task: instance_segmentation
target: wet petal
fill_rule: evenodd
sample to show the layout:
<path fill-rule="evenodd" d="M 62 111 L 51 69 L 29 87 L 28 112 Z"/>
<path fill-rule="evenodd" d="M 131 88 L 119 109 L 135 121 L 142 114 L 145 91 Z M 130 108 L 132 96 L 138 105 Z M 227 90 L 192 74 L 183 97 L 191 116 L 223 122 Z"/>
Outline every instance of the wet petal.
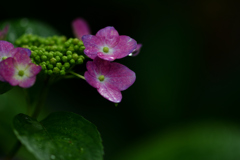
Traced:
<path fill-rule="evenodd" d="M 36 80 L 36 76 L 35 76 L 28 78 L 27 77 L 23 78 L 20 82 L 19 80 L 19 86 L 23 88 L 28 88 L 32 86 L 34 85 L 32 84 L 34 84 Z"/>
<path fill-rule="evenodd" d="M 32 63 L 32 62 L 30 58 L 27 53 L 28 52 L 21 52 L 23 53 L 19 52 L 16 52 L 16 53 L 13 58 L 14 58 L 15 62 L 13 62 L 17 64 L 15 65 L 19 65 L 26 66 L 30 63 Z M 23 51 L 22 49 L 21 51 Z"/>
<path fill-rule="evenodd" d="M 88 35 L 90 34 L 90 30 L 88 25 L 86 21 L 85 20 L 81 18 L 79 18 L 75 19 L 72 23 L 72 25 L 73 31 L 76 37 L 81 40 L 83 35 Z"/>
<path fill-rule="evenodd" d="M 103 45 L 101 41 L 98 37 L 91 35 L 86 35 L 82 37 L 82 40 L 84 44 L 85 48 L 84 52 L 89 58 L 94 59 L 97 55 L 98 52 L 100 52 L 100 50 Z"/>
<path fill-rule="evenodd" d="M 116 59 L 119 59 L 127 56 L 135 50 L 137 46 L 137 42 L 135 40 L 128 36 L 120 36 L 120 38 L 119 42 L 113 49 L 113 54 L 115 55 Z"/>
<path fill-rule="evenodd" d="M 110 83 L 121 91 L 126 90 L 128 88 L 135 82 L 136 78 L 135 72 L 134 72 L 127 67 L 119 63 L 113 62 L 111 65 L 110 70 L 106 76 L 107 78 L 108 76 L 108 83 Z"/>
<path fill-rule="evenodd" d="M 14 47 L 13 44 L 12 44 L 9 42 L 0 40 L 0 62 L 1 62 L 3 57 L 12 57 L 10 56 L 9 55 L 10 49 L 11 51 Z"/>
<path fill-rule="evenodd" d="M 117 31 L 114 27 L 106 27 L 102 29 L 97 32 L 96 36 L 99 37 L 104 44 L 105 45 L 111 48 L 115 47 L 118 44 L 119 40 L 119 35 Z"/>
<path fill-rule="evenodd" d="M 19 81 L 17 79 L 13 78 L 15 74 L 16 70 L 14 66 L 14 59 L 11 57 L 10 57 L 6 59 L 0 63 L 0 74 L 4 79 L 4 80 L 8 82 L 13 86 L 14 86 L 18 85 Z"/>
<path fill-rule="evenodd" d="M 122 95 L 120 91 L 115 88 L 115 87 L 110 84 L 105 84 L 107 85 L 101 85 L 101 87 L 97 89 L 100 94 L 101 95 L 105 98 L 112 102 L 117 103 L 119 103 L 122 99 Z"/>
<path fill-rule="evenodd" d="M 139 53 L 141 49 L 142 45 L 143 44 L 137 44 L 137 45 L 136 49 L 132 52 L 130 56 L 137 56 Z"/>

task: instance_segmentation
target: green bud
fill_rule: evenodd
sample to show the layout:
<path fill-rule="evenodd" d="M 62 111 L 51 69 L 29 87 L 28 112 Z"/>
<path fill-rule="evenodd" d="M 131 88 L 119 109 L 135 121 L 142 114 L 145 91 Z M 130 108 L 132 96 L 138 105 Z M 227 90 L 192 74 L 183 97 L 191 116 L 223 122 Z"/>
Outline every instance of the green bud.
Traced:
<path fill-rule="evenodd" d="M 40 56 L 36 55 L 38 56 L 35 56 L 35 60 L 38 61 L 40 61 Z"/>
<path fill-rule="evenodd" d="M 45 70 L 47 69 L 46 64 L 41 64 L 42 69 Z"/>
<path fill-rule="evenodd" d="M 79 48 L 78 44 L 77 46 L 76 44 L 74 47 L 74 50 L 78 50 Z"/>
<path fill-rule="evenodd" d="M 55 58 L 51 58 L 50 61 L 51 64 L 55 64 L 57 61 Z"/>
<path fill-rule="evenodd" d="M 67 61 L 65 64 L 64 62 L 64 66 L 67 70 L 70 66 L 70 65 Z"/>
<path fill-rule="evenodd" d="M 51 64 L 47 64 L 47 68 L 49 69 L 53 69 L 53 65 Z"/>
<path fill-rule="evenodd" d="M 54 67 L 53 69 L 53 73 L 59 73 L 60 71 L 61 70 L 57 67 Z"/>
<path fill-rule="evenodd" d="M 79 41 L 77 38 L 74 38 L 72 42 L 73 44 L 77 45 Z"/>
<path fill-rule="evenodd" d="M 69 43 L 68 41 L 64 43 L 65 48 L 66 47 L 69 47 L 70 45 L 70 41 Z"/>
<path fill-rule="evenodd" d="M 48 70 L 47 74 L 52 75 L 53 71 L 52 70 Z"/>
<path fill-rule="evenodd" d="M 62 59 L 63 62 L 67 62 L 68 60 L 67 56 L 63 56 Z"/>
<path fill-rule="evenodd" d="M 76 63 L 78 64 L 82 64 L 83 63 L 83 59 L 81 57 L 77 59 Z"/>
<path fill-rule="evenodd" d="M 78 59 L 78 54 L 76 53 L 75 52 L 72 56 L 73 59 L 76 60 Z"/>
<path fill-rule="evenodd" d="M 72 55 L 72 51 L 68 50 L 66 53 L 66 55 Z"/>
<path fill-rule="evenodd" d="M 72 59 L 72 55 L 67 55 L 67 59 L 70 60 Z"/>
<path fill-rule="evenodd" d="M 74 50 L 74 46 L 70 46 L 68 49 L 68 50 L 73 52 Z"/>
<path fill-rule="evenodd" d="M 70 62 L 71 64 L 75 64 L 75 60 L 73 59 L 71 59 Z"/>
<path fill-rule="evenodd" d="M 56 61 L 60 61 L 62 59 L 58 56 L 55 57 Z"/>
<path fill-rule="evenodd" d="M 48 55 L 47 55 L 49 59 L 53 57 L 53 52 L 49 52 Z"/>
<path fill-rule="evenodd" d="M 61 74 L 62 76 L 66 74 L 65 71 L 66 70 L 61 70 L 60 72 L 60 76 Z"/>
<path fill-rule="evenodd" d="M 60 70 L 62 67 L 62 63 L 59 62 L 56 64 L 56 68 L 57 66 Z"/>
<path fill-rule="evenodd" d="M 83 46 L 83 44 L 84 46 L 83 41 L 79 41 L 78 45 L 81 46 Z"/>
<path fill-rule="evenodd" d="M 43 55 L 41 57 L 42 61 L 46 61 L 47 60 L 47 56 Z"/>
<path fill-rule="evenodd" d="M 85 48 L 85 46 L 82 46 L 78 49 L 81 51 L 83 51 Z"/>

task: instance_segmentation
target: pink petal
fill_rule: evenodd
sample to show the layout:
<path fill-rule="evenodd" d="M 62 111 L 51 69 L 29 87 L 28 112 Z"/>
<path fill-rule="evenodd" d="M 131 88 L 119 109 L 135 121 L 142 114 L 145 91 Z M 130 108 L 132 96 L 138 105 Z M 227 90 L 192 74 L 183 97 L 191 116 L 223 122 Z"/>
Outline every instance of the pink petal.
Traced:
<path fill-rule="evenodd" d="M 108 61 L 103 60 L 97 57 L 93 60 L 95 61 L 88 61 L 86 65 L 88 72 L 91 76 L 96 78 L 97 80 L 98 76 L 103 75 L 107 75 L 109 71 L 110 67 L 110 62 Z"/>
<path fill-rule="evenodd" d="M 113 53 L 108 53 L 98 52 L 97 55 L 98 57 L 107 61 L 114 61 L 116 59 L 116 55 L 112 54 Z"/>
<path fill-rule="evenodd" d="M 12 57 L 10 56 L 9 55 L 9 51 L 13 49 L 14 48 L 13 44 L 9 43 L 10 42 L 0 40 L 0 63 L 2 60 L 2 58 L 6 56 L 7 57 Z"/>
<path fill-rule="evenodd" d="M 36 80 L 36 76 L 34 76 L 32 77 L 26 78 L 21 81 L 19 81 L 19 86 L 23 88 L 28 88 L 32 86 L 32 84 L 33 86 Z"/>
<path fill-rule="evenodd" d="M 29 49 L 25 48 L 18 47 L 13 49 L 9 52 L 9 55 L 12 55 L 8 57 L 13 57 L 16 53 L 25 54 L 27 54 L 30 58 L 31 52 Z"/>
<path fill-rule="evenodd" d="M 103 46 L 103 45 L 100 39 L 97 37 L 93 35 L 86 35 L 82 37 L 82 40 L 84 44 L 85 48 L 84 52 L 89 58 L 93 59 L 98 55 L 96 54 L 100 51 L 100 47 Z"/>
<path fill-rule="evenodd" d="M 14 61 L 15 65 L 21 65 L 26 66 L 30 63 L 32 63 L 31 59 L 29 58 L 31 57 L 29 57 L 27 52 L 16 52 L 16 53 L 13 58 L 14 58 L 15 62 Z M 23 51 L 22 49 L 21 51 Z"/>
<path fill-rule="evenodd" d="M 135 81 L 136 80 L 136 76 L 134 72 L 127 67 L 121 64 L 114 62 L 111 64 L 110 70 L 106 76 L 108 78 L 107 82 L 110 83 L 117 88 L 117 89 L 121 91 L 125 90 L 131 86 Z"/>
<path fill-rule="evenodd" d="M 133 39 L 128 36 L 120 36 L 120 38 L 119 42 L 113 49 L 113 54 L 115 55 L 116 59 L 119 59 L 129 55 L 131 53 L 135 50 L 137 46 L 137 42 Z"/>
<path fill-rule="evenodd" d="M 41 70 L 42 69 L 41 66 L 37 66 L 36 64 L 32 63 L 28 65 L 30 66 L 28 68 L 31 74 L 29 74 L 29 77 L 36 76 Z"/>
<path fill-rule="evenodd" d="M 100 83 L 96 76 L 91 75 L 87 70 L 84 74 L 84 76 L 86 80 L 91 86 L 95 88 L 99 88 L 100 86 L 101 81 Z"/>
<path fill-rule="evenodd" d="M 119 103 L 121 101 L 122 97 L 122 96 L 121 92 L 112 86 L 110 85 L 112 84 L 107 84 L 109 85 L 101 85 L 101 87 L 97 89 L 98 91 L 102 96 L 110 101 L 114 102 L 115 103 Z"/>
<path fill-rule="evenodd" d="M 4 79 L 4 80 L 8 82 L 13 86 L 14 86 L 18 85 L 19 81 L 12 77 L 15 75 L 16 68 L 15 70 L 14 63 L 14 59 L 11 57 L 10 57 L 6 59 L 0 63 L 0 69 L 1 67 L 0 74 Z"/>
<path fill-rule="evenodd" d="M 81 18 L 79 18 L 75 19 L 72 23 L 72 25 L 73 31 L 76 37 L 81 40 L 83 35 L 87 35 L 90 34 L 90 30 L 88 25 L 86 21 L 85 20 Z"/>
<path fill-rule="evenodd" d="M 139 53 L 141 49 L 142 45 L 143 44 L 137 44 L 137 46 L 135 50 L 131 53 L 131 56 L 137 56 Z"/>
<path fill-rule="evenodd" d="M 114 27 L 106 27 L 102 29 L 97 32 L 96 36 L 99 37 L 104 44 L 105 45 L 106 45 L 111 48 L 116 46 L 118 44 L 119 40 L 119 35 L 117 31 Z"/>

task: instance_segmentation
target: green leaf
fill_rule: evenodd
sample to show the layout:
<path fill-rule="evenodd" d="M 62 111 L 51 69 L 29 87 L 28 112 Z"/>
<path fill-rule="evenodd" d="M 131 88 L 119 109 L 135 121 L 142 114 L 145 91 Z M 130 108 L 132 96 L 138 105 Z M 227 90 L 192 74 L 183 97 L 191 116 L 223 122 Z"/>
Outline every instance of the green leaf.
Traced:
<path fill-rule="evenodd" d="M 15 117 L 13 122 L 14 126 L 14 132 L 18 138 L 26 148 L 40 160 L 54 160 L 52 159 L 61 160 L 102 160 L 103 154 L 103 147 L 101 142 L 101 138 L 99 133 L 94 125 L 79 115 L 73 113 L 65 112 L 57 112 L 50 114 L 47 118 L 40 122 L 28 116 L 23 114 L 19 114 Z"/>
<path fill-rule="evenodd" d="M 12 86 L 7 83 L 3 82 L 0 81 L 0 95 L 5 93 L 13 88 Z"/>
<path fill-rule="evenodd" d="M 16 39 L 20 37 L 22 35 L 27 33 L 30 34 L 36 34 L 43 37 L 51 36 L 55 35 L 59 35 L 59 32 L 55 29 L 49 25 L 45 23 L 38 20 L 30 19 L 26 18 L 23 18 L 19 19 L 13 19 L 1 22 L 0 23 L 0 30 L 2 30 L 3 29 L 5 25 L 9 24 L 9 28 L 6 40 L 12 43 L 14 43 Z"/>

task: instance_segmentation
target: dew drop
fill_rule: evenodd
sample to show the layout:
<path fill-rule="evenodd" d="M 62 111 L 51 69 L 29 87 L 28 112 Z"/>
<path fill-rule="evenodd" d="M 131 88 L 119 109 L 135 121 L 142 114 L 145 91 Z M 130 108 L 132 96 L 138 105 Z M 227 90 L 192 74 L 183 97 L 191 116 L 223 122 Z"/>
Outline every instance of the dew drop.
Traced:
<path fill-rule="evenodd" d="M 127 56 L 132 56 L 134 54 L 131 53 Z"/>

